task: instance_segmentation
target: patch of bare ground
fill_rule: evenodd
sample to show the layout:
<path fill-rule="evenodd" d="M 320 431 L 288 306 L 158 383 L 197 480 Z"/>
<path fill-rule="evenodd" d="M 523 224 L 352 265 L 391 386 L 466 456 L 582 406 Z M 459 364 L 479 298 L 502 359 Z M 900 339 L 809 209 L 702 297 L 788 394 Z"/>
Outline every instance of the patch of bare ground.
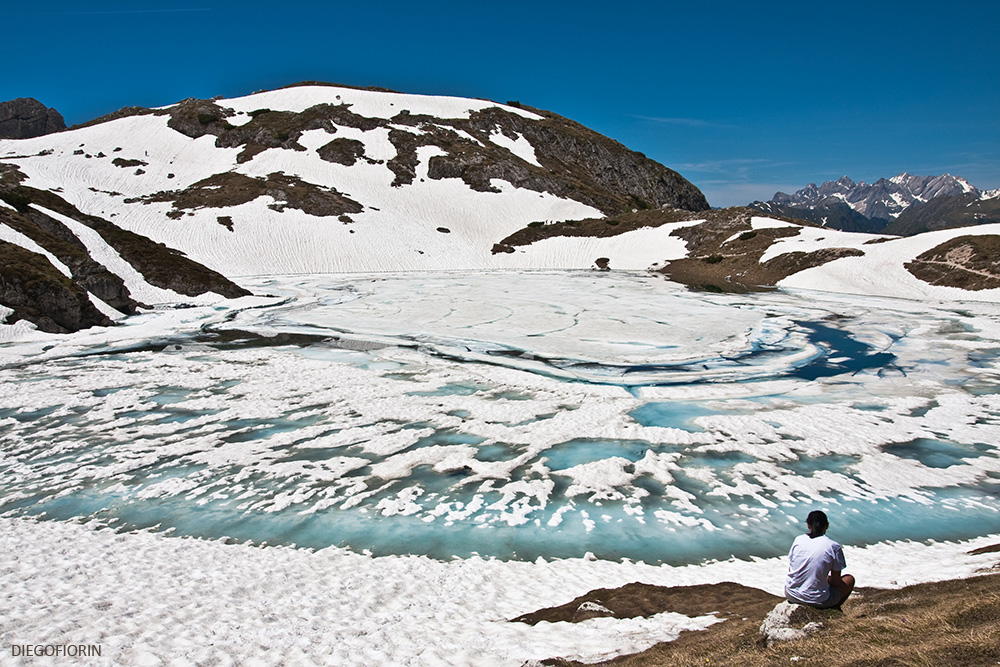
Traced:
<path fill-rule="evenodd" d="M 340 164 L 347 166 L 352 166 L 361 158 L 365 156 L 364 144 L 357 140 L 342 138 L 337 138 L 316 150 L 320 158 L 328 162 Z"/>
<path fill-rule="evenodd" d="M 781 599 L 760 590 L 730 582 L 716 584 L 670 587 L 633 583 L 614 589 L 596 589 L 563 605 L 544 609 L 515 618 L 512 622 L 520 622 L 534 625 L 540 622 L 579 622 L 590 618 L 603 617 L 626 618 L 647 617 L 667 611 L 693 616 L 708 614 L 715 612 L 724 615 L 729 614 L 729 608 L 742 615 L 749 609 L 767 612 Z"/>
<path fill-rule="evenodd" d="M 816 226 L 803 220 L 783 219 L 799 226 L 753 229 L 750 223 L 751 218 L 760 213 L 745 207 L 716 210 L 704 223 L 675 230 L 672 234 L 686 240 L 689 252 L 688 257 L 669 262 L 657 271 L 672 280 L 696 289 L 715 292 L 747 292 L 773 288 L 779 281 L 795 273 L 847 256 L 861 256 L 864 252 L 850 248 L 827 248 L 808 253 L 798 252 L 784 253 L 765 262 L 760 261 L 767 250 L 779 239 L 798 236 L 800 226 Z"/>
<path fill-rule="evenodd" d="M 955 238 L 923 253 L 904 266 L 913 275 L 923 281 L 934 285 L 956 287 L 968 290 L 979 290 L 1000 288 L 1000 235 L 970 235 Z"/>
<path fill-rule="evenodd" d="M 996 544 L 983 547 L 968 552 L 973 555 L 979 555 L 989 553 L 996 553 L 1000 552 L 1000 544 Z"/>
<path fill-rule="evenodd" d="M 996 665 L 1000 660 L 1000 574 L 989 574 L 970 578 L 918 585 L 896 590 L 858 589 L 840 610 L 809 610 L 810 619 L 824 624 L 820 632 L 798 640 L 765 645 L 759 638 L 760 624 L 779 598 L 735 584 L 663 589 L 663 607 L 648 604 L 649 594 L 635 584 L 612 591 L 594 591 L 591 595 L 605 607 L 629 608 L 630 602 L 614 600 L 632 589 L 636 597 L 635 607 L 694 614 L 715 611 L 725 620 L 702 631 L 684 631 L 677 640 L 656 645 L 645 651 L 595 664 L 619 667 L 688 666 L 700 665 L 760 667 L 776 665 L 811 665 L 827 667 L 935 667 L 943 665 L 962 667 Z M 542 662 L 548 665 L 582 665 L 577 662 L 554 658 Z"/>
<path fill-rule="evenodd" d="M 183 190 L 161 192 L 138 199 L 128 199 L 128 203 L 139 201 L 144 203 L 161 202 L 171 202 L 174 208 L 167 215 L 172 218 L 178 219 L 187 211 L 205 208 L 223 208 L 239 206 L 264 196 L 270 197 L 275 201 L 267 206 L 271 209 L 280 212 L 288 208 L 293 208 L 318 217 L 339 216 L 350 213 L 360 213 L 363 209 L 362 205 L 332 188 L 318 186 L 280 172 L 273 173 L 264 178 L 253 177 L 234 172 L 224 172 L 204 179 Z"/>

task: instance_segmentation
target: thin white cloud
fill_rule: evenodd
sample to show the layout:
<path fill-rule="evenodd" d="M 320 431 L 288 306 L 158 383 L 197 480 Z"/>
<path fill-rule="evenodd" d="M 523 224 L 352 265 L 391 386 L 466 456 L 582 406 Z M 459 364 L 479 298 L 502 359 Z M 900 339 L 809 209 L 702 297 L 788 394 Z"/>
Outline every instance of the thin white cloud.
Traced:
<path fill-rule="evenodd" d="M 629 114 L 633 118 L 659 123 L 698 128 L 736 129 L 737 126 L 695 118 L 671 117 L 660 117 Z"/>
<path fill-rule="evenodd" d="M 765 165 L 772 166 L 773 162 L 767 159 L 746 159 L 732 158 L 734 159 L 713 160 L 691 163 L 673 164 L 672 168 L 680 170 L 686 170 L 704 173 L 732 173 L 744 172 L 754 166 Z"/>
<path fill-rule="evenodd" d="M 803 184 L 735 182 L 719 181 L 695 181 L 695 183 L 703 192 L 711 205 L 715 207 L 743 206 L 755 201 L 766 201 L 771 199 L 776 192 L 792 193 L 801 188 Z"/>

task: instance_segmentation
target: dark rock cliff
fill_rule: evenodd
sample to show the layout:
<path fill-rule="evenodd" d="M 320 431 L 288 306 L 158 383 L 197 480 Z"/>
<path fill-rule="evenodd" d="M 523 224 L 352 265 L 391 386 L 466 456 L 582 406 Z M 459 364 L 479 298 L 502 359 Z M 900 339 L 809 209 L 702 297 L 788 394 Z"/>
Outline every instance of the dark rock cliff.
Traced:
<path fill-rule="evenodd" d="M 0 303 L 15 311 L 6 317 L 6 323 L 10 324 L 23 319 L 34 323 L 40 330 L 52 333 L 64 333 L 76 331 L 98 325 L 104 326 L 111 325 L 112 321 L 98 310 L 90 301 L 85 290 L 58 270 L 43 256 L 10 243 L 0 241 L 0 256 L 4 257 L 0 265 Z"/>
<path fill-rule="evenodd" d="M 19 98 L 11 101 L 0 102 L 0 138 L 11 139 L 20 139 L 36 137 L 60 131 L 66 128 L 63 117 L 54 109 L 45 107 L 42 103 L 32 98 Z"/>

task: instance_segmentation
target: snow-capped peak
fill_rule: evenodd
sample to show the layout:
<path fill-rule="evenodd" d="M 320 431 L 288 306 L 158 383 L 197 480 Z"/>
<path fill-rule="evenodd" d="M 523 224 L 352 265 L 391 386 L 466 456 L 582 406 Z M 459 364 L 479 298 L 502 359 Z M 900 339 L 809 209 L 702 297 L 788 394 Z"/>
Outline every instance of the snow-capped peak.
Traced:
<path fill-rule="evenodd" d="M 827 181 L 817 187 L 813 182 L 791 195 L 778 192 L 772 202 L 801 208 L 812 209 L 838 204 L 845 204 L 855 211 L 871 219 L 893 220 L 915 203 L 924 203 L 936 197 L 970 194 L 980 197 L 980 192 L 965 179 L 947 174 L 936 176 L 917 176 L 903 172 L 888 179 L 882 178 L 869 185 L 863 181 L 854 182 L 851 178 L 844 176 L 835 181 Z"/>

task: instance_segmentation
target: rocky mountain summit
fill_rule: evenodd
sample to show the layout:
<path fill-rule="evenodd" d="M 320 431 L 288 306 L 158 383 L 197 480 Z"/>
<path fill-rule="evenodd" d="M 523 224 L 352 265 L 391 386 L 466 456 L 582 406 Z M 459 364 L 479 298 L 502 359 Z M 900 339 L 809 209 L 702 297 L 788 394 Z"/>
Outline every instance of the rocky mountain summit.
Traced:
<path fill-rule="evenodd" d="M 59 112 L 54 109 L 45 107 L 42 103 L 32 98 L 19 98 L 11 101 L 0 102 L 0 139 L 20 139 L 36 137 L 64 130 L 66 126 L 63 118 Z"/>
<path fill-rule="evenodd" d="M 913 235 L 924 231 L 996 222 L 1000 221 L 1000 193 L 980 191 L 963 178 L 947 174 L 936 176 L 915 176 L 904 172 L 889 179 L 882 178 L 872 184 L 861 182 L 856 183 L 847 176 L 818 185 L 812 183 L 790 195 L 779 191 L 769 202 L 755 202 L 749 205 L 762 212 L 797 217 L 818 223 L 826 227 L 848 231 L 873 232 L 900 235 Z"/>

